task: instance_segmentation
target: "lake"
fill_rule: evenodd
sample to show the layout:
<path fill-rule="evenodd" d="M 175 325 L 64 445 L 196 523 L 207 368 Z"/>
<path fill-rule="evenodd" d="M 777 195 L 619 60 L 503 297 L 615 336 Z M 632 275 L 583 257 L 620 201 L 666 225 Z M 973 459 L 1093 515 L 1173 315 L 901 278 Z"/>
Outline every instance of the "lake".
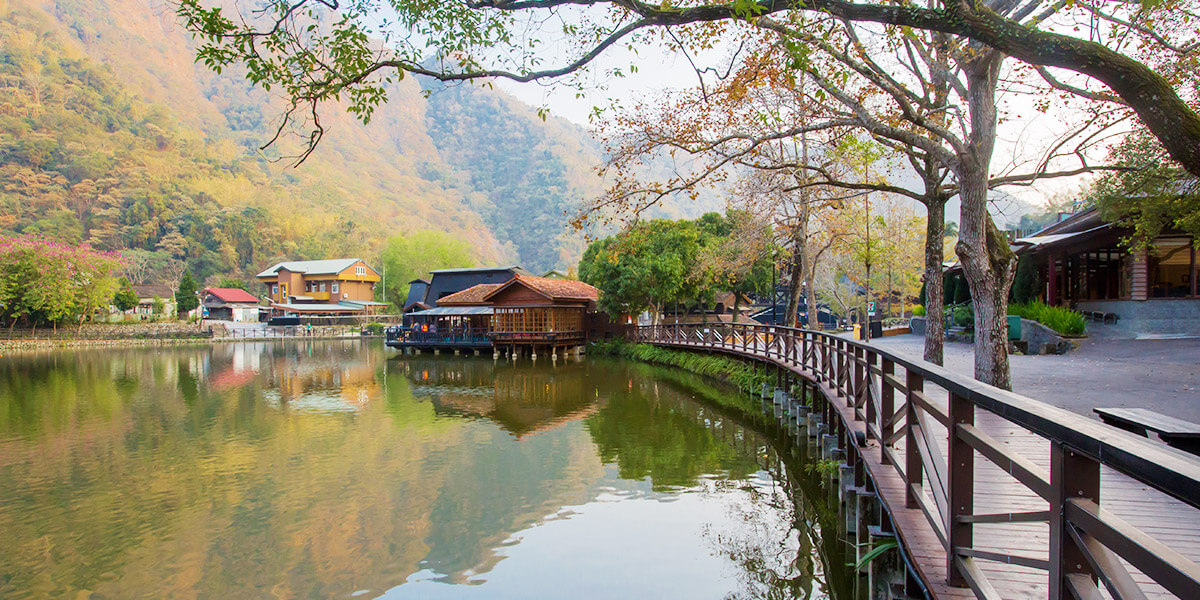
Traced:
<path fill-rule="evenodd" d="M 774 441 L 702 401 L 715 394 L 735 393 L 684 373 L 605 359 L 495 361 L 488 357 L 401 356 L 377 342 L 346 340 L 66 351 L 0 357 L 0 598 L 766 598 L 851 598 L 845 546 L 836 532 L 837 517 L 814 475 Z"/>

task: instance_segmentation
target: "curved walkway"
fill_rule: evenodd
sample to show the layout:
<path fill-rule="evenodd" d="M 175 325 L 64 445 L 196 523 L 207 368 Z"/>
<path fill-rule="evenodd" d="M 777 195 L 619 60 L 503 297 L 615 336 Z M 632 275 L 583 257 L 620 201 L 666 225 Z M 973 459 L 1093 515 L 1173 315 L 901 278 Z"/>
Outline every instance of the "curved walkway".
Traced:
<path fill-rule="evenodd" d="M 986 386 L 918 360 L 908 360 L 888 348 L 886 339 L 868 350 L 831 336 L 781 327 L 707 326 L 644 328 L 638 333 L 642 341 L 681 348 L 726 352 L 778 365 L 806 379 L 827 399 L 827 414 L 841 420 L 843 441 L 866 435 L 854 454 L 871 476 L 905 546 L 934 597 L 1071 598 L 1065 587 L 1077 587 L 1079 597 L 1156 598 L 1200 598 L 1200 512 L 1200 462 L 1191 456 L 1067 412 Z M 973 589 L 947 584 L 950 563 Z M 1110 595 L 1102 595 L 1088 575 L 1099 574 Z M 1158 580 L 1183 595 L 1171 594 Z"/>

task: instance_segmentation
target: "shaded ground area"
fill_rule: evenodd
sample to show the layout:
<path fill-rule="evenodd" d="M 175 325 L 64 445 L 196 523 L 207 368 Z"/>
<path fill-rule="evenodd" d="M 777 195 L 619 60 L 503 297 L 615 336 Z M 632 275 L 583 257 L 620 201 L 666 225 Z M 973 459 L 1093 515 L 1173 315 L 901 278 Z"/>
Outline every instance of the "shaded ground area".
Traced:
<path fill-rule="evenodd" d="M 1093 407 L 1142 407 L 1200 424 L 1200 338 L 1152 340 L 1120 339 L 1109 335 L 1101 329 L 1082 342 L 1080 347 L 1064 355 L 1030 356 L 1010 355 L 1015 392 L 1094 418 Z M 973 373 L 973 348 L 968 344 L 948 343 L 945 348 L 945 367 L 969 376 Z M 872 341 L 881 348 L 918 359 L 922 356 L 923 338 L 915 335 L 902 335 Z"/>

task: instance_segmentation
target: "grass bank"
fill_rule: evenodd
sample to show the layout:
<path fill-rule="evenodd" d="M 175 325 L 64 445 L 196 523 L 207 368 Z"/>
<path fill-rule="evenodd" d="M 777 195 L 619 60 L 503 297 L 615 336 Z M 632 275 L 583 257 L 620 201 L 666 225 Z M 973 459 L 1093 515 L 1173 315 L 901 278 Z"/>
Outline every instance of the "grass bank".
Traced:
<path fill-rule="evenodd" d="M 649 364 L 674 367 L 736 387 L 741 394 L 708 394 L 705 399 L 724 407 L 736 410 L 750 418 L 763 420 L 758 398 L 762 385 L 775 381 L 765 371 L 733 359 L 721 356 L 666 349 L 646 344 L 633 344 L 618 340 L 593 343 L 589 348 L 590 355 L 616 357 Z"/>

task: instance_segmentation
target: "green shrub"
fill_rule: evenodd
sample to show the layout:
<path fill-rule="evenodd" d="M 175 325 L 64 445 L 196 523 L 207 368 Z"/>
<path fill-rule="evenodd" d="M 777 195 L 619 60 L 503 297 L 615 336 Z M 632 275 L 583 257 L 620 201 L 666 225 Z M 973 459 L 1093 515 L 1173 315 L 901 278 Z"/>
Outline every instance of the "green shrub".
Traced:
<path fill-rule="evenodd" d="M 913 307 L 912 313 L 914 317 L 926 316 L 926 308 L 921 305 L 917 305 Z"/>
<path fill-rule="evenodd" d="M 973 308 L 969 305 L 955 308 L 952 314 L 953 321 L 956 326 L 973 328 L 974 320 Z"/>
<path fill-rule="evenodd" d="M 772 384 L 774 379 L 750 365 L 722 356 L 664 349 L 646 344 L 632 344 L 619 340 L 604 342 L 595 342 L 589 348 L 589 355 L 613 356 L 646 363 L 676 367 L 690 372 L 726 382 L 751 395 L 747 396 L 729 395 L 729 402 L 735 402 L 730 406 L 752 416 L 760 414 L 759 408 L 750 396 L 759 394 L 764 383 Z"/>
<path fill-rule="evenodd" d="M 1015 315 L 1040 323 L 1063 335 L 1080 335 L 1084 333 L 1086 321 L 1082 313 L 1065 307 L 1049 306 L 1039 301 L 1035 301 L 1027 304 L 1010 304 L 1008 314 Z"/>
<path fill-rule="evenodd" d="M 383 323 L 373 322 L 365 325 L 364 329 L 368 333 L 374 335 L 379 335 L 383 333 L 386 327 Z"/>

